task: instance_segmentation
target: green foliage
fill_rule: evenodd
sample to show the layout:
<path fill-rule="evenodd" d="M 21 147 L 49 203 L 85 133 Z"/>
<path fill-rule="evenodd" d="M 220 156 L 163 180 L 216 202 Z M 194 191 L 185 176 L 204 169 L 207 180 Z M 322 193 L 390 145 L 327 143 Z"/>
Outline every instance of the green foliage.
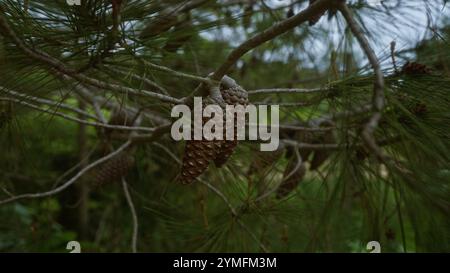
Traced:
<path fill-rule="evenodd" d="M 362 129 L 372 114 L 367 111 L 336 120 L 335 140 L 338 147 L 317 170 L 309 170 L 299 186 L 285 198 L 277 199 L 274 194 L 290 158 L 285 148 L 277 159 L 251 174 L 250 166 L 259 159 L 264 160 L 255 143 L 242 141 L 225 167 L 220 169 L 213 166 L 192 186 L 182 186 L 176 182 L 183 145 L 165 135 L 153 142 L 141 143 L 133 151 L 136 163 L 126 178 L 139 219 L 138 250 L 144 252 L 261 252 L 264 245 L 271 252 L 366 252 L 366 242 L 378 240 L 384 252 L 448 252 L 450 247 L 450 35 L 448 24 L 443 18 L 442 28 L 433 28 L 430 37 L 413 44 L 399 43 L 392 56 L 385 43 L 376 49 L 385 77 L 386 106 L 375 136 L 383 151 L 392 159 L 391 164 L 382 163 L 361 141 Z M 75 71 L 99 80 L 140 90 L 165 91 L 177 99 L 189 95 L 197 88 L 198 82 L 153 69 L 144 62 L 150 62 L 192 75 L 205 76 L 219 67 L 234 48 L 247 39 L 286 18 L 286 13 L 292 8 L 297 12 L 307 6 L 307 1 L 296 1 L 286 5 L 244 4 L 223 4 L 219 1 L 210 1 L 171 18 L 167 8 L 187 1 L 125 0 L 120 13 L 120 24 L 116 26 L 111 1 L 87 0 L 79 7 L 70 7 L 62 0 L 31 1 L 27 10 L 23 8 L 23 1 L 5 0 L 0 5 L 10 25 L 24 43 L 59 60 Z M 108 151 L 105 131 L 60 118 L 55 112 L 69 113 L 58 104 L 79 107 L 84 98 L 76 90 L 84 84 L 71 78 L 62 80 L 49 65 L 30 58 L 7 37 L 0 35 L 0 97 L 8 97 L 6 90 L 57 102 L 56 106 L 43 105 L 47 113 L 8 101 L 0 101 L 0 201 L 19 194 L 49 191 L 80 172 L 79 160 L 89 154 L 88 164 L 100 158 Z M 267 88 L 327 88 L 324 92 L 250 95 L 251 102 L 278 103 L 305 102 L 305 106 L 282 106 L 280 118 L 283 124 L 302 124 L 328 114 L 354 110 L 358 106 L 371 104 L 374 75 L 342 17 L 336 14 L 314 26 L 302 25 L 248 52 L 227 73 L 248 90 Z M 94 170 L 57 195 L 38 199 L 25 199 L 0 206 L 0 252 L 66 252 L 66 242 L 78 239 L 84 252 L 129 252 L 133 227 L 130 211 L 119 182 L 98 188 L 94 187 Z M 393 8 L 367 6 L 364 1 L 350 1 L 352 9 L 369 36 L 370 43 L 377 45 L 395 27 L 399 34 L 407 36 L 409 27 L 415 30 L 413 13 L 427 9 L 431 13 L 441 11 L 440 4 L 409 1 Z M 99 110 L 109 120 L 115 110 L 106 106 L 108 102 L 158 117 L 145 119 L 140 126 L 152 128 L 169 121 L 171 105 L 148 97 L 89 87 L 94 96 L 104 98 Z M 406 61 L 416 61 L 433 69 L 429 74 L 413 75 L 400 71 Z M 124 140 L 112 136 L 109 145 L 116 149 Z M 387 17 L 393 25 L 373 24 L 372 19 L 385 22 Z M 86 113 L 96 115 L 95 107 L 88 105 Z M 82 197 L 82 189 L 88 189 L 88 197 Z M 293 140 L 303 142 L 297 134 Z M 149 83 L 135 76 L 154 81 Z"/>

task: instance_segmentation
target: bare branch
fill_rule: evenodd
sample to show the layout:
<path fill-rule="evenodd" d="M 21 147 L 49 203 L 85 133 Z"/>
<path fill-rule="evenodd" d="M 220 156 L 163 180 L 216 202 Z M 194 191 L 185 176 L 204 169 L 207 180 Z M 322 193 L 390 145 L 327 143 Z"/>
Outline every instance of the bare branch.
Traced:
<path fill-rule="evenodd" d="M 210 79 L 206 77 L 202 77 L 185 73 L 176 71 L 164 66 L 154 64 L 145 60 L 141 59 L 140 59 L 145 65 L 155 70 L 167 73 L 173 76 L 177 77 L 184 78 L 196 81 L 203 83 L 210 84 L 211 80 Z"/>
<path fill-rule="evenodd" d="M 83 116 L 97 120 L 98 120 L 97 117 L 84 111 L 80 109 L 63 103 L 50 100 L 36 97 L 18 92 L 9 89 L 4 87 L 0 86 L 0 92 L 3 92 L 11 95 L 15 97 L 21 98 L 41 104 L 52 106 L 63 109 L 75 112 L 76 113 Z"/>
<path fill-rule="evenodd" d="M 326 92 L 330 90 L 331 89 L 325 88 L 303 89 L 295 88 L 274 88 L 272 89 L 264 89 L 252 90 L 248 91 L 249 96 L 250 95 L 264 94 L 281 93 L 285 93 L 304 94 Z"/>
<path fill-rule="evenodd" d="M 89 77 L 70 68 L 57 59 L 37 49 L 32 49 L 25 45 L 23 42 L 15 33 L 11 28 L 4 17 L 4 11 L 0 6 L 0 30 L 13 41 L 15 45 L 27 55 L 55 69 L 59 72 L 72 77 L 82 83 L 85 83 L 99 88 L 128 94 L 143 95 L 163 101 L 178 104 L 182 102 L 180 100 L 166 95 L 144 90 L 139 90 L 119 85 L 109 83 Z"/>
<path fill-rule="evenodd" d="M 81 177 L 85 174 L 92 169 L 116 156 L 120 153 L 126 149 L 133 143 L 129 140 L 113 152 L 103 157 L 88 165 L 69 180 L 60 186 L 56 188 L 46 192 L 38 193 L 33 193 L 23 194 L 8 198 L 0 201 L 0 205 L 2 205 L 23 199 L 28 199 L 41 198 L 51 196 L 61 192 L 73 184 Z"/>
<path fill-rule="evenodd" d="M 307 21 L 316 15 L 325 12 L 335 0 L 318 0 L 307 8 L 296 15 L 291 17 L 276 24 L 257 34 L 240 45 L 229 54 L 226 60 L 216 71 L 211 78 L 214 80 L 220 80 L 235 63 L 244 55 L 251 50 L 268 41 Z"/>
<path fill-rule="evenodd" d="M 314 104 L 313 102 L 272 102 L 258 101 L 260 102 L 255 102 L 251 104 L 258 105 L 277 105 L 283 107 L 291 107 L 306 106 L 310 106 Z"/>
<path fill-rule="evenodd" d="M 354 19 L 345 1 L 342 1 L 339 6 L 340 11 L 346 20 L 349 27 L 356 38 L 367 57 L 375 73 L 375 78 L 372 103 L 374 112 L 368 123 L 366 125 L 362 134 L 365 141 L 372 151 L 382 160 L 386 159 L 386 157 L 375 141 L 373 134 L 379 123 L 385 103 L 384 90 L 384 78 L 379 61 L 375 53 L 371 47 L 362 30 L 358 23 Z"/>
<path fill-rule="evenodd" d="M 290 178 L 299 170 L 303 163 L 303 160 L 301 156 L 298 148 L 295 148 L 294 150 L 297 160 L 296 165 L 293 170 L 270 190 L 256 198 L 254 201 L 255 203 L 258 202 L 259 202 L 266 198 L 270 196 L 277 191 L 279 187 L 283 182 L 288 180 Z"/>
<path fill-rule="evenodd" d="M 281 139 L 280 142 L 281 144 L 294 147 L 298 149 L 320 150 L 337 150 L 345 146 L 342 145 L 334 144 L 315 144 L 298 142 L 293 140 L 285 139 Z"/>
<path fill-rule="evenodd" d="M 40 107 L 30 103 L 16 99 L 10 98 L 6 98 L 0 97 L 0 101 L 8 101 L 16 103 L 42 112 L 61 117 L 68 120 L 87 125 L 96 127 L 112 129 L 116 130 L 133 131 L 141 131 L 152 132 L 156 129 L 153 128 L 141 127 L 136 127 L 120 125 L 114 125 L 95 122 L 91 122 L 84 120 L 53 110 L 40 108 Z"/>
<path fill-rule="evenodd" d="M 139 75 L 132 73 L 128 73 L 125 71 L 114 67 L 109 65 L 104 65 L 105 67 L 114 72 L 123 75 L 128 76 L 134 79 L 142 82 L 159 90 L 166 95 L 170 95 L 168 91 L 163 87 L 159 85 L 155 82 L 147 78 L 139 76 Z"/>
<path fill-rule="evenodd" d="M 267 248 L 256 236 L 239 218 L 239 214 L 236 211 L 234 207 L 225 195 L 218 189 L 209 183 L 199 178 L 195 179 L 207 187 L 211 190 L 222 199 L 225 204 L 229 207 L 231 213 L 239 225 L 251 236 L 254 241 L 258 243 L 261 249 L 265 252 L 269 252 Z M 168 149 L 164 146 L 159 144 L 160 143 L 155 143 L 155 145 L 159 147 L 165 151 L 170 156 L 180 165 L 182 164 L 181 160 Z"/>
<path fill-rule="evenodd" d="M 128 189 L 128 185 L 125 179 L 126 178 L 122 178 L 122 185 L 124 194 L 130 209 L 130 211 L 132 215 L 133 224 L 132 241 L 131 245 L 132 251 L 133 253 L 137 253 L 137 247 L 138 227 L 139 229 L 137 213 L 130 194 Z"/>

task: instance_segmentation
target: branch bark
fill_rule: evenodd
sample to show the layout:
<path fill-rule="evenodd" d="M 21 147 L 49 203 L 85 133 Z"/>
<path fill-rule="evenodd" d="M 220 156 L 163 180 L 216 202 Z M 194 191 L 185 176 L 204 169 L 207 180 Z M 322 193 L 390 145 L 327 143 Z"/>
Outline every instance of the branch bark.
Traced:
<path fill-rule="evenodd" d="M 88 165 L 69 180 L 60 186 L 52 190 L 44 192 L 38 193 L 33 193 L 23 194 L 11 197 L 0 201 L 0 205 L 2 205 L 13 202 L 19 200 L 25 199 L 42 198 L 54 195 L 61 192 L 76 182 L 85 174 L 92 169 L 116 156 L 126 149 L 131 146 L 132 142 L 133 141 L 129 140 L 113 152 L 103 157 Z"/>
<path fill-rule="evenodd" d="M 375 77 L 372 102 L 373 108 L 373 114 L 369 121 L 366 125 L 362 133 L 363 138 L 369 147 L 377 156 L 380 160 L 385 161 L 387 157 L 377 144 L 373 134 L 377 127 L 382 116 L 382 112 L 385 104 L 384 87 L 384 78 L 379 61 L 376 55 L 365 36 L 363 31 L 359 25 L 355 20 L 345 1 L 344 1 L 339 4 L 338 8 L 344 17 L 353 34 L 356 38 L 367 57 L 375 73 Z"/>
<path fill-rule="evenodd" d="M 311 19 L 316 15 L 322 13 L 332 6 L 332 4 L 337 0 L 319 0 L 296 15 L 280 22 L 268 28 L 262 32 L 257 34 L 240 45 L 229 54 L 226 60 L 214 73 L 210 78 L 214 80 L 220 80 L 235 63 L 244 55 L 251 50 L 268 41 Z"/>

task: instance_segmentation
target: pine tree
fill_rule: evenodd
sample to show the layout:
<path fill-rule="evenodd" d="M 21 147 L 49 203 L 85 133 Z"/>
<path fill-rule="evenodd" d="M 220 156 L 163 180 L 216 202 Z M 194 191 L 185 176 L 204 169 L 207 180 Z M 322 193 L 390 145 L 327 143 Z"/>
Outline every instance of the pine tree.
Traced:
<path fill-rule="evenodd" d="M 82 0 L 81 6 L 69 6 L 65 0 L 20 1 L 3 0 L 0 6 L 0 251 L 65 251 L 65 243 L 85 232 L 75 226 L 84 216 L 88 249 L 95 252 L 124 251 L 133 251 L 163 252 L 188 251 L 213 252 L 362 252 L 369 241 L 380 241 L 383 252 L 449 252 L 450 222 L 450 18 L 441 12 L 446 1 L 402 1 L 371 6 L 364 1 L 318 0 L 279 1 L 131 0 Z M 170 114 L 173 105 L 191 103 L 194 96 L 201 96 L 218 104 L 280 105 L 280 148 L 272 152 L 259 152 L 259 143 L 248 141 L 175 142 L 170 135 L 172 120 Z M 81 193 L 75 189 L 81 179 L 89 185 L 104 181 L 118 182 L 83 194 L 85 215 L 81 216 L 69 208 L 80 208 Z M 413 44 L 409 36 L 422 30 L 417 19 L 438 16 L 441 21 L 429 20 L 425 34 Z M 223 88 L 228 79 L 242 89 Z M 84 132 L 80 143 L 76 132 Z"/>

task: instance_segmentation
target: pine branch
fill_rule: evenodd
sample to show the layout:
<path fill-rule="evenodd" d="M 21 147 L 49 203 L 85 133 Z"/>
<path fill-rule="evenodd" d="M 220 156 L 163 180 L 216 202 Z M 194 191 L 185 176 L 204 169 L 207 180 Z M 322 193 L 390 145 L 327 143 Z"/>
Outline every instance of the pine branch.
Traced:
<path fill-rule="evenodd" d="M 114 125 L 95 122 L 91 122 L 75 117 L 56 111 L 48 109 L 43 109 L 38 106 L 21 100 L 10 98 L 6 98 L 0 97 L 0 101 L 7 101 L 19 104 L 44 113 L 61 117 L 67 120 L 77 122 L 77 123 L 96 127 L 116 130 L 131 131 L 137 131 L 154 132 L 155 130 L 154 128 L 140 127 L 136 127 L 121 125 Z"/>
<path fill-rule="evenodd" d="M 63 103 L 50 100 L 36 97 L 26 94 L 11 90 L 4 87 L 0 86 L 0 92 L 3 92 L 15 97 L 20 98 L 31 101 L 41 104 L 52 106 L 63 109 L 71 111 L 83 116 L 97 120 L 98 120 L 97 117 L 84 111 L 80 109 Z"/>
<path fill-rule="evenodd" d="M 207 187 L 222 199 L 224 203 L 228 206 L 232 215 L 238 224 L 251 236 L 254 241 L 258 243 L 260 247 L 264 252 L 268 253 L 269 251 L 267 248 L 245 224 L 239 219 L 239 215 L 234 207 L 225 195 L 225 194 L 218 189 L 214 186 L 207 182 L 197 177 L 196 180 Z M 173 159 L 180 165 L 182 165 L 182 163 L 180 159 L 175 155 L 166 147 L 161 145 L 156 145 L 161 148 Z"/>
<path fill-rule="evenodd" d="M 42 198 L 52 196 L 61 192 L 66 189 L 73 184 L 78 181 L 78 179 L 92 169 L 109 160 L 113 158 L 131 146 L 132 142 L 133 141 L 129 140 L 113 152 L 99 159 L 88 165 L 80 171 L 74 176 L 69 180 L 60 186 L 52 190 L 40 193 L 33 193 L 23 194 L 11 197 L 0 201 L 0 205 L 2 205 L 24 199 L 29 199 Z"/>
<path fill-rule="evenodd" d="M 235 63 L 244 55 L 251 50 L 270 40 L 271 40 L 284 33 L 304 23 L 316 15 L 324 12 L 332 5 L 335 0 L 318 0 L 307 8 L 296 15 L 273 25 L 262 32 L 257 34 L 240 45 L 230 53 L 225 61 L 214 73 L 211 77 L 214 80 L 220 80 Z"/>
<path fill-rule="evenodd" d="M 264 89 L 252 90 L 248 91 L 249 96 L 250 95 L 265 94 L 277 94 L 281 93 L 298 94 L 307 94 L 314 93 L 327 92 L 330 90 L 326 88 L 301 89 L 297 88 L 272 88 L 270 89 Z"/>
<path fill-rule="evenodd" d="M 91 78 L 68 67 L 64 63 L 37 49 L 32 49 L 25 45 L 10 27 L 4 16 L 4 10 L 0 5 L 0 28 L 1 32 L 12 40 L 17 47 L 30 57 L 55 69 L 59 72 L 75 79 L 82 83 L 85 83 L 101 89 L 110 90 L 126 94 L 143 95 L 163 101 L 176 104 L 179 104 L 183 101 L 172 97 L 149 91 L 145 90 L 139 90 L 119 85 L 109 83 L 96 79 Z"/>
<path fill-rule="evenodd" d="M 384 78 L 379 61 L 375 53 L 371 47 L 358 23 L 355 21 L 347 5 L 344 0 L 339 6 L 339 10 L 342 14 L 347 22 L 348 25 L 354 35 L 365 53 L 375 73 L 375 78 L 372 103 L 373 107 L 373 114 L 369 121 L 366 125 L 362 134 L 365 141 L 370 148 L 377 156 L 380 160 L 385 161 L 387 158 L 383 151 L 379 148 L 373 135 L 377 127 L 382 116 L 382 112 L 385 105 L 384 88 Z"/>
<path fill-rule="evenodd" d="M 133 203 L 133 201 L 129 192 L 127 181 L 122 176 L 122 186 L 124 194 L 130 209 L 130 211 L 132 215 L 133 224 L 132 241 L 131 245 L 132 251 L 133 253 L 137 253 L 137 244 L 138 232 L 139 226 L 138 219 L 135 207 Z"/>

